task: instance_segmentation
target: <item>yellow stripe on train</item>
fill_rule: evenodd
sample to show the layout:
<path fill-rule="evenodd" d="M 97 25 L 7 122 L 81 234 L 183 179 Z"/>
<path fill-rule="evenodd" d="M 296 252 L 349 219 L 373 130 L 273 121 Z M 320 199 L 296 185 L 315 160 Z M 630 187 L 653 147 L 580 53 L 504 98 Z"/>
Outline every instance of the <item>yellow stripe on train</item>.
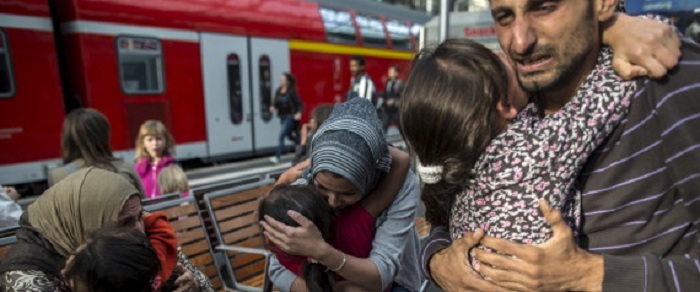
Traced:
<path fill-rule="evenodd" d="M 336 54 L 353 55 L 359 55 L 385 58 L 402 59 L 410 60 L 414 58 L 415 53 L 411 52 L 404 52 L 385 49 L 368 48 L 344 45 L 332 44 L 298 40 L 290 40 L 289 45 L 291 50 L 307 51 L 312 52 Z"/>

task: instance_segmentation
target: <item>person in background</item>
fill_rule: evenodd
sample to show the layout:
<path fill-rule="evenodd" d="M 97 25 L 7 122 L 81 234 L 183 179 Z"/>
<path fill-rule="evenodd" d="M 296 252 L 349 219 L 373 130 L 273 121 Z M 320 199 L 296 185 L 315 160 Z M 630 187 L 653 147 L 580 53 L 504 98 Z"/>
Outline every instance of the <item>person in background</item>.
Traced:
<path fill-rule="evenodd" d="M 133 166 L 113 156 L 110 144 L 110 126 L 106 117 L 100 112 L 94 109 L 82 108 L 70 112 L 65 118 L 62 129 L 62 157 L 64 165 L 49 171 L 48 178 L 48 183 L 51 187 L 67 176 L 86 167 L 97 167 L 120 174 L 137 188 L 141 196 L 146 196 L 139 177 L 134 171 Z"/>
<path fill-rule="evenodd" d="M 190 190 L 188 180 L 186 174 L 180 166 L 174 164 L 164 168 L 158 176 L 158 184 L 163 194 L 182 194 L 182 197 L 187 197 Z"/>
<path fill-rule="evenodd" d="M 281 128 L 278 137 L 278 146 L 276 150 L 275 156 L 270 158 L 270 161 L 276 164 L 280 162 L 280 159 L 285 150 L 285 138 L 292 140 L 296 146 L 300 142 L 297 133 L 298 122 L 301 118 L 301 114 L 303 109 L 303 105 L 297 93 L 296 79 L 291 73 L 285 72 L 280 78 L 280 86 L 276 91 L 271 111 L 276 111 L 281 123 Z"/>
<path fill-rule="evenodd" d="M 311 149 L 311 145 L 310 141 L 312 141 L 314 134 L 320 126 L 328 117 L 331 113 L 333 109 L 334 105 L 319 105 L 312 111 L 311 118 L 308 123 L 303 125 L 301 129 L 301 140 L 300 145 L 297 146 L 294 159 L 291 165 L 295 165 L 304 160 L 310 155 Z"/>
<path fill-rule="evenodd" d="M 15 202 L 18 197 L 16 192 L 13 187 L 4 187 L 0 185 L 0 228 L 15 226 L 17 226 L 20 217 L 23 212 L 21 206 Z"/>
<path fill-rule="evenodd" d="M 160 264 L 156 252 L 149 242 L 145 234 L 134 228 L 126 227 L 105 227 L 96 231 L 74 252 L 68 258 L 62 272 L 65 281 L 71 288 L 73 292 L 119 292 L 123 291 L 140 292 L 147 292 L 156 291 L 153 286 L 156 282 L 156 278 L 160 269 Z"/>
<path fill-rule="evenodd" d="M 349 101 L 355 98 L 361 98 L 373 101 L 375 90 L 375 86 L 370 77 L 365 70 L 365 60 L 363 56 L 351 56 L 349 63 L 351 78 L 349 91 L 346 95 L 346 101 Z"/>
<path fill-rule="evenodd" d="M 399 102 L 404 88 L 404 82 L 399 78 L 400 70 L 399 66 L 393 65 L 388 68 L 388 79 L 386 83 L 385 90 L 382 95 L 381 105 L 378 105 L 383 124 L 383 129 L 386 136 L 388 128 L 391 124 L 398 126 L 399 122 L 398 111 Z"/>
<path fill-rule="evenodd" d="M 146 193 L 146 198 L 154 198 L 161 195 L 162 193 L 158 184 L 158 174 L 166 167 L 174 164 L 175 161 L 173 157 L 175 144 L 174 140 L 163 123 L 156 120 L 147 120 L 141 125 L 138 136 L 135 143 L 135 163 L 134 168 L 139 175 L 142 184 Z"/>

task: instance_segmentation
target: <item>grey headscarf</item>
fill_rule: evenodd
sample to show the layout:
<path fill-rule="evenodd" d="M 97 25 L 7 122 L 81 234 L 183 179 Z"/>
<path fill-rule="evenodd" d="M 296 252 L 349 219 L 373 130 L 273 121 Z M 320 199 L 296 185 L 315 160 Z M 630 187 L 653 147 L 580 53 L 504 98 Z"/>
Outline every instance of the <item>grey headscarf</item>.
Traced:
<path fill-rule="evenodd" d="M 360 98 L 356 98 L 344 103 L 336 105 L 332 113 L 316 132 L 312 141 L 311 163 L 310 168 L 312 177 L 319 172 L 326 171 L 337 174 L 349 180 L 366 196 L 376 185 L 382 172 L 386 173 L 390 171 L 391 157 L 376 110 L 370 101 Z"/>

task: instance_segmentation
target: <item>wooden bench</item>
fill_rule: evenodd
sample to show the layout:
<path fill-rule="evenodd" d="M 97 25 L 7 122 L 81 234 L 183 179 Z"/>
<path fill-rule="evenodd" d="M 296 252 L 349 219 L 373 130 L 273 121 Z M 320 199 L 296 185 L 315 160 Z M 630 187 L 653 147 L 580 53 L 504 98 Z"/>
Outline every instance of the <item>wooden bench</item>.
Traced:
<path fill-rule="evenodd" d="M 267 275 L 271 253 L 264 248 L 264 239 L 257 218 L 257 211 L 260 198 L 266 194 L 273 186 L 274 180 L 268 179 L 255 183 L 210 193 L 204 196 L 206 205 L 216 234 L 218 245 L 216 249 L 225 252 L 226 267 L 233 276 L 233 287 L 226 287 L 232 289 L 250 291 L 270 291 L 271 285 Z"/>
<path fill-rule="evenodd" d="M 209 278 L 215 290 L 219 290 L 223 288 L 223 282 L 216 266 L 213 255 L 209 237 L 199 215 L 199 210 L 193 196 L 185 198 L 166 201 L 142 207 L 149 212 L 160 211 L 165 213 L 175 232 L 180 249 L 189 259 L 192 264 Z"/>
<path fill-rule="evenodd" d="M 426 217 L 416 217 L 415 221 L 415 225 L 419 236 L 419 239 L 423 239 L 425 238 L 429 235 L 431 226 L 429 222 L 424 218 Z"/>
<path fill-rule="evenodd" d="M 172 200 L 179 199 L 183 196 L 179 193 L 172 193 L 170 194 L 165 194 L 152 198 L 143 199 L 141 200 L 142 206 L 145 206 L 152 205 Z M 190 192 L 189 196 L 191 197 L 192 193 Z"/>

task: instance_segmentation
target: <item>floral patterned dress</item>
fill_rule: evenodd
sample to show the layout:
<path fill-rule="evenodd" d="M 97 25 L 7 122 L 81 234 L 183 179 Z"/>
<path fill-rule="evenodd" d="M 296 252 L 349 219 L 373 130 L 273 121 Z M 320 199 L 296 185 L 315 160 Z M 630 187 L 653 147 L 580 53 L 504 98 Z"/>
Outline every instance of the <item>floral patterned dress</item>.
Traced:
<path fill-rule="evenodd" d="M 612 52 L 606 48 L 599 53 L 596 67 L 588 76 L 572 100 L 556 113 L 542 117 L 533 103 L 529 104 L 520 114 L 517 120 L 504 132 L 493 139 L 474 167 L 475 177 L 469 180 L 463 191 L 457 197 L 452 209 L 450 229 L 453 239 L 461 238 L 464 231 L 473 231 L 480 227 L 489 235 L 523 243 L 542 243 L 551 236 L 551 231 L 539 209 L 539 199 L 546 199 L 554 207 L 561 209 L 566 221 L 576 230 L 580 216 L 580 196 L 573 187 L 577 175 L 592 152 L 605 139 L 627 114 L 632 96 L 636 88 L 635 81 L 622 81 L 612 68 Z"/>

